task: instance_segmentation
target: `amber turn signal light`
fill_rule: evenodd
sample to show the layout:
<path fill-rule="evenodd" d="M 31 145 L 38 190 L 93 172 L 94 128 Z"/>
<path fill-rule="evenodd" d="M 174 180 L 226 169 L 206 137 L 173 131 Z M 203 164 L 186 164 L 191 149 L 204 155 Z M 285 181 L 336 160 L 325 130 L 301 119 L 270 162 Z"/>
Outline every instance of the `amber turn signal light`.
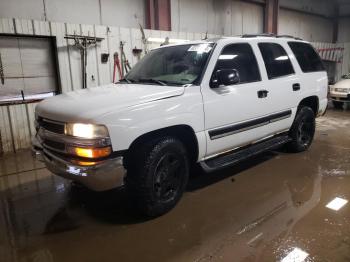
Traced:
<path fill-rule="evenodd" d="M 87 158 L 101 158 L 109 156 L 111 153 L 111 147 L 95 148 L 87 148 L 75 147 L 71 147 L 69 151 L 73 154 L 80 157 Z"/>

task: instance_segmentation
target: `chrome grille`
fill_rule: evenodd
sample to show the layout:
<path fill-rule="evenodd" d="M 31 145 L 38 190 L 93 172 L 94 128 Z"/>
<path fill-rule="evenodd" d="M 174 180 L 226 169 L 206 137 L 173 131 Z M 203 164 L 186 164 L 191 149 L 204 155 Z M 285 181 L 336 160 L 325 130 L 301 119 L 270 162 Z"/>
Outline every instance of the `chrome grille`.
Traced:
<path fill-rule="evenodd" d="M 65 127 L 64 123 L 54 121 L 43 118 L 39 118 L 38 121 L 39 127 L 40 127 L 48 131 L 59 134 L 64 134 L 65 128 Z"/>
<path fill-rule="evenodd" d="M 44 139 L 43 143 L 44 147 L 57 151 L 61 151 L 64 152 L 66 148 L 66 145 L 64 143 L 60 142 L 47 139 Z"/>

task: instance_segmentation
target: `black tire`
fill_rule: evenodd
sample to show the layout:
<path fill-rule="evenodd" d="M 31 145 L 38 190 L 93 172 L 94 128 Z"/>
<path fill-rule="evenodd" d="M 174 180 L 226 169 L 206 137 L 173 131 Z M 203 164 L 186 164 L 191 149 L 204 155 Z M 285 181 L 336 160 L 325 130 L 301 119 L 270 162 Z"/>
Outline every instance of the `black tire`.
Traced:
<path fill-rule="evenodd" d="M 169 211 L 177 204 L 186 188 L 189 175 L 189 162 L 186 149 L 182 142 L 175 138 L 171 137 L 164 137 L 146 143 L 135 149 L 131 154 L 129 163 L 127 169 L 126 184 L 126 188 L 137 209 L 144 215 L 151 217 L 159 216 Z"/>
<path fill-rule="evenodd" d="M 315 131 L 315 114 L 310 107 L 304 106 L 297 111 L 297 115 L 289 132 L 289 136 L 291 137 L 292 141 L 287 144 L 288 151 L 293 152 L 301 152 L 307 150 L 310 146 L 313 140 Z"/>
<path fill-rule="evenodd" d="M 332 101 L 334 108 L 339 109 L 343 109 L 344 102 L 338 101 L 333 101 L 335 100 Z"/>

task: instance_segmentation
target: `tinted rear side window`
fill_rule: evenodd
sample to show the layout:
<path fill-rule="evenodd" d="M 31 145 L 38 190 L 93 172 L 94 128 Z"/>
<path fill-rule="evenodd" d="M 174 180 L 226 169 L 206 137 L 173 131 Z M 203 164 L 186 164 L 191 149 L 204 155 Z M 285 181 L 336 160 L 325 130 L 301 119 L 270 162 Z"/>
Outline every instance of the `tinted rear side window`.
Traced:
<path fill-rule="evenodd" d="M 303 72 L 310 72 L 325 71 L 325 69 L 319 56 L 311 45 L 306 43 L 298 42 L 288 42 L 288 44 L 293 52 Z"/>
<path fill-rule="evenodd" d="M 240 84 L 245 83 L 253 82 L 261 80 L 258 65 L 253 51 L 250 45 L 246 43 L 241 43 L 239 44 L 232 44 L 225 47 L 222 51 L 218 59 L 216 66 L 216 70 L 221 69 L 235 69 L 238 71 L 240 79 Z"/>
<path fill-rule="evenodd" d="M 286 52 L 282 46 L 278 44 L 274 43 L 259 43 L 258 45 L 260 50 L 263 57 L 263 58 L 269 79 L 271 79 L 288 75 L 294 74 L 294 70 L 290 60 Z"/>

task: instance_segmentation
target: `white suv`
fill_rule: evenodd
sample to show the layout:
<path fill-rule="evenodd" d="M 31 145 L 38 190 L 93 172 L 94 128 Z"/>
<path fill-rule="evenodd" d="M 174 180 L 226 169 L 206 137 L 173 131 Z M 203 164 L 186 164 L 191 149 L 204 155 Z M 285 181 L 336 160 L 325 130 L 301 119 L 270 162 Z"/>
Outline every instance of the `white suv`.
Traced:
<path fill-rule="evenodd" d="M 56 174 L 79 182 L 94 190 L 105 190 L 124 185 L 140 211 L 149 216 L 156 216 L 164 213 L 174 207 L 181 197 L 188 181 L 190 164 L 198 163 L 208 172 L 232 165 L 243 159 L 285 144 L 290 151 L 298 152 L 306 150 L 312 142 L 315 130 L 315 117 L 325 112 L 327 103 L 327 74 L 318 55 L 308 42 L 289 37 L 245 35 L 241 37 L 231 37 L 166 46 L 153 50 L 142 59 L 119 83 L 67 93 L 43 101 L 36 108 L 36 119 L 37 135 L 33 142 L 33 147 L 38 157 L 42 158 L 49 170 Z"/>

